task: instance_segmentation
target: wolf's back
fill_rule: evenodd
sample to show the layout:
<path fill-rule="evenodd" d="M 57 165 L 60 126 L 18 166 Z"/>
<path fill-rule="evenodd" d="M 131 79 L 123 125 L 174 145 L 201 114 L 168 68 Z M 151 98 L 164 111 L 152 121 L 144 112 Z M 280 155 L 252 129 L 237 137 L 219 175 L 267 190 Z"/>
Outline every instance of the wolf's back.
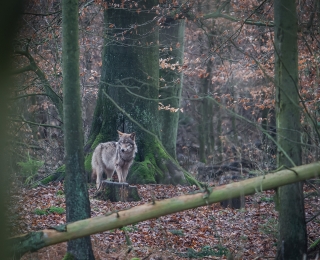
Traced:
<path fill-rule="evenodd" d="M 117 142 L 108 142 L 104 143 L 101 143 L 101 159 L 104 166 L 107 170 L 114 170 L 115 168 L 115 161 L 117 149 Z"/>
<path fill-rule="evenodd" d="M 115 159 L 117 143 L 115 142 L 108 142 L 104 143 L 100 143 L 96 148 L 94 151 L 92 158 L 92 180 L 94 180 L 95 179 L 97 175 L 101 175 L 104 172 L 108 173 L 109 171 L 113 172 L 115 168 Z"/>

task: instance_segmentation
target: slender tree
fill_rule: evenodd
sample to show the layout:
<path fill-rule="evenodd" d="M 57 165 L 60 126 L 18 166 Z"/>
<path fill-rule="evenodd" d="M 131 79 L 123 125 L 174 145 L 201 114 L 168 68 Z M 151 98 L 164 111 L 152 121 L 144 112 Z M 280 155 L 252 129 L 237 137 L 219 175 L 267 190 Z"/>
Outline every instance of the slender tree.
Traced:
<path fill-rule="evenodd" d="M 65 183 L 66 205 L 66 218 L 68 223 L 83 219 L 90 218 L 90 205 L 86 183 L 84 165 L 83 142 L 83 134 L 81 112 L 80 85 L 79 74 L 79 55 L 78 32 L 78 0 L 63 0 L 62 4 L 63 52 L 63 89 L 64 97 L 63 101 L 64 113 L 64 128 L 65 160 L 66 172 Z M 76 259 L 94 259 L 90 237 L 86 237 L 68 241 L 68 253 L 72 255 Z"/>
<path fill-rule="evenodd" d="M 169 23 L 164 23 L 162 27 L 159 31 L 160 51 L 160 60 L 161 58 L 160 67 L 160 87 L 159 94 L 163 107 L 167 107 L 167 109 L 161 109 L 159 113 L 160 123 L 160 135 L 162 143 L 170 155 L 174 158 L 176 158 L 176 145 L 178 125 L 179 115 L 180 109 L 179 111 L 181 97 L 183 76 L 182 70 L 183 60 L 184 44 L 185 20 L 174 20 Z"/>
<path fill-rule="evenodd" d="M 295 1 L 285 0 L 278 0 L 274 2 L 275 24 L 275 56 L 276 60 L 275 67 L 276 103 L 277 140 L 283 151 L 278 150 L 277 159 L 278 166 L 292 167 L 296 165 L 301 165 L 300 124 L 300 115 L 298 85 L 298 67 L 297 24 L 296 5 Z M 296 184 L 287 185 L 278 189 L 279 207 L 279 235 L 277 259 L 301 260 L 306 253 L 307 247 L 306 225 L 305 220 L 303 188 L 302 183 L 294 183 Z"/>

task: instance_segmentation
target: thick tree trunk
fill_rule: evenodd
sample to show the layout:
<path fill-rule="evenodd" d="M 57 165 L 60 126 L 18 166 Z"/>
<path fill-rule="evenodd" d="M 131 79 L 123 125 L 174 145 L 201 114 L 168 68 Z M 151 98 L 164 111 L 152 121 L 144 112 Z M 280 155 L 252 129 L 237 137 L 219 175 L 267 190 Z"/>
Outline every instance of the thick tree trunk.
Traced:
<path fill-rule="evenodd" d="M 0 135 L 0 166 L 1 170 L 0 175 L 1 180 L 0 185 L 0 246 L 0 253 L 1 259 L 10 259 L 8 255 L 9 247 L 11 244 L 7 242 L 8 230 L 8 226 L 7 219 L 9 216 L 7 212 L 8 204 L 8 190 L 12 181 L 10 174 L 8 152 L 10 150 L 8 146 L 8 130 L 7 125 L 9 102 L 9 90 L 13 85 L 8 78 L 10 77 L 11 73 L 12 64 L 10 64 L 10 59 L 12 56 L 13 46 L 14 46 L 13 42 L 20 16 L 23 12 L 23 8 L 22 8 L 24 1 L 18 0 L 11 1 L 6 1 L 2 3 L 0 11 L 0 54 L 1 58 L 0 63 Z"/>
<path fill-rule="evenodd" d="M 123 9 L 109 9 L 105 11 L 106 39 L 103 57 L 103 63 L 100 89 L 91 132 L 86 149 L 88 151 L 92 151 L 98 143 L 106 141 L 117 140 L 117 130 L 124 132 L 136 132 L 137 136 L 136 140 L 138 148 L 136 161 L 131 168 L 127 181 L 131 183 L 186 183 L 183 170 L 177 165 L 175 161 L 165 150 L 159 140 L 160 127 L 158 105 L 159 88 L 158 84 L 159 76 L 159 37 L 158 28 L 153 14 L 146 12 L 136 12 Z M 86 169 L 90 171 L 90 155 L 86 161 Z M 156 4 L 149 2 L 149 6 Z"/>
<path fill-rule="evenodd" d="M 297 24 L 296 5 L 295 1 L 283 0 L 277 0 L 274 7 L 275 15 L 275 55 L 276 59 L 275 68 L 276 98 L 277 141 L 282 148 L 284 152 L 279 149 L 277 158 L 279 167 L 283 166 L 290 167 L 301 164 L 300 125 L 300 115 L 298 85 L 298 67 Z M 305 217 L 304 207 L 303 186 L 301 182 L 278 188 L 279 208 L 279 235 L 277 259 L 296 259 L 302 260 L 307 250 L 307 241 Z"/>
<path fill-rule="evenodd" d="M 213 189 L 202 190 L 197 193 L 184 195 L 166 200 L 156 201 L 121 211 L 114 211 L 98 217 L 79 221 L 65 225 L 59 226 L 54 229 L 40 231 L 14 237 L 10 239 L 12 245 L 11 252 L 15 259 L 19 259 L 20 256 L 31 250 L 35 251 L 47 246 L 63 242 L 72 239 L 77 238 L 104 231 L 122 227 L 149 219 L 156 218 L 162 216 L 189 209 L 210 204 L 237 197 L 240 195 L 244 196 L 270 189 L 274 189 L 279 186 L 320 176 L 320 162 L 309 164 L 258 177 L 217 187 Z"/>
<path fill-rule="evenodd" d="M 159 30 L 160 50 L 160 59 L 162 60 L 160 63 L 160 92 L 159 90 L 160 101 L 164 107 L 168 107 L 168 110 L 162 108 L 159 112 L 160 124 L 160 135 L 162 143 L 169 154 L 174 158 L 176 158 L 176 144 L 178 127 L 178 123 L 180 110 L 179 111 L 181 97 L 183 76 L 182 69 L 183 62 L 184 44 L 185 20 L 174 20 L 168 24 L 166 24 Z M 170 111 L 169 107 L 172 108 Z"/>
<path fill-rule="evenodd" d="M 63 68 L 64 118 L 64 129 L 65 161 L 66 172 L 65 183 L 66 205 L 66 218 L 68 223 L 83 219 L 90 218 L 90 205 L 85 176 L 83 146 L 83 136 L 81 112 L 80 84 L 79 77 L 79 56 L 78 33 L 78 0 L 62 0 L 63 55 Z M 86 237 L 68 241 L 68 253 L 72 254 L 75 259 L 94 259 L 90 237 Z"/>

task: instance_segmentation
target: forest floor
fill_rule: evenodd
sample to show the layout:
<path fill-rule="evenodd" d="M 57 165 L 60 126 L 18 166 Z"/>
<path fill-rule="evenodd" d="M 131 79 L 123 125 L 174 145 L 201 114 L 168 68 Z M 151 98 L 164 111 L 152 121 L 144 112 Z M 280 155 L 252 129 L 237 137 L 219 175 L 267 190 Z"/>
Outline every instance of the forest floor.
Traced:
<path fill-rule="evenodd" d="M 201 259 L 227 259 L 226 253 L 231 251 L 235 259 L 274 259 L 276 252 L 277 216 L 273 201 L 273 190 L 245 197 L 245 208 L 241 209 L 222 208 L 219 203 L 189 210 L 153 219 L 128 226 L 124 229 L 118 229 L 96 234 L 91 236 L 95 259 L 130 259 L 134 258 L 155 260 L 196 258 Z M 65 223 L 66 218 L 65 213 L 58 211 L 66 208 L 62 182 L 32 189 L 22 188 L 16 188 L 12 193 L 9 213 L 10 220 L 11 236 L 43 229 Z M 160 200 L 177 196 L 194 191 L 195 187 L 189 186 L 154 185 L 137 185 L 141 201 L 128 203 L 104 201 L 93 199 L 95 191 L 94 185 L 90 185 L 89 190 L 92 217 L 102 215 L 113 210 L 119 210 L 151 202 L 153 198 Z M 62 259 L 66 251 L 66 242 L 45 248 L 33 253 L 26 254 L 22 259 L 48 259 L 53 260 Z M 312 195 L 315 187 L 306 185 L 305 194 L 309 194 L 305 200 L 306 217 L 307 221 L 319 211 L 320 202 L 317 196 Z M 309 247 L 319 237 L 320 231 L 320 216 L 307 223 Z M 127 245 L 124 232 L 128 235 L 132 243 L 131 250 Z M 314 258 L 320 247 L 318 246 L 309 259 Z"/>

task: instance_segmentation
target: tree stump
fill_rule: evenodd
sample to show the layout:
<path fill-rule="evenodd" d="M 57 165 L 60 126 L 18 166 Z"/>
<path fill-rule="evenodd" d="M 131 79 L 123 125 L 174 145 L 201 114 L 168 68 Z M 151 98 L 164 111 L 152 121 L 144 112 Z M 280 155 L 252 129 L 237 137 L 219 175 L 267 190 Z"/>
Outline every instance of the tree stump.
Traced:
<path fill-rule="evenodd" d="M 239 197 L 235 198 L 226 200 L 220 202 L 220 205 L 224 208 L 231 207 L 229 208 L 235 209 L 239 209 L 244 208 L 245 204 L 244 197 Z"/>
<path fill-rule="evenodd" d="M 94 197 L 97 199 L 103 200 L 105 201 L 109 200 L 112 202 L 119 202 L 117 201 L 126 202 L 137 201 L 141 200 L 136 186 L 131 186 L 127 183 L 123 183 L 115 182 L 105 180 L 101 182 L 101 186 L 99 190 L 97 192 Z"/>
<path fill-rule="evenodd" d="M 245 207 L 245 200 L 244 196 L 234 198 L 225 200 L 220 202 L 220 205 L 224 208 L 231 207 L 229 208 L 236 209 L 240 209 Z M 219 181 L 219 186 L 224 185 L 232 182 L 232 178 L 225 178 L 225 176 L 221 176 L 221 177 Z M 238 178 L 234 178 L 234 180 L 236 179 Z"/>

